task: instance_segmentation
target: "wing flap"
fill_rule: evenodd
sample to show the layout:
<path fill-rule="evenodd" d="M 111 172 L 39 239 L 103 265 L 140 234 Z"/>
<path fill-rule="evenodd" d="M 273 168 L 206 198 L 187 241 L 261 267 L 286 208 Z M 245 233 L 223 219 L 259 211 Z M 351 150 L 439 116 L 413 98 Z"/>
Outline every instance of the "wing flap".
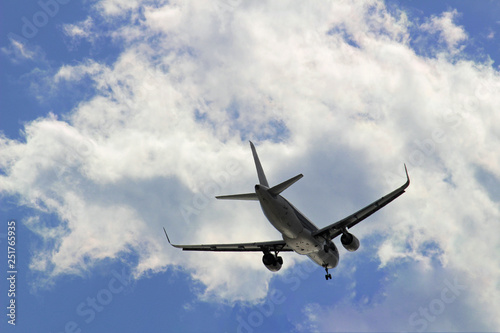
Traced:
<path fill-rule="evenodd" d="M 270 241 L 262 242 L 244 243 L 222 244 L 210 244 L 188 245 L 182 245 L 172 244 L 164 227 L 165 234 L 170 245 L 177 248 L 180 248 L 185 251 L 205 251 L 228 252 L 253 252 L 276 251 L 280 252 L 289 251 L 293 251 L 286 243 L 284 240 Z"/>
<path fill-rule="evenodd" d="M 231 244 L 211 244 L 189 245 L 181 245 L 175 246 L 181 248 L 185 251 L 205 251 L 228 252 L 263 252 L 266 250 L 274 252 L 275 251 L 281 252 L 286 251 L 294 251 L 283 241 L 272 241 L 270 242 L 239 243 Z"/>

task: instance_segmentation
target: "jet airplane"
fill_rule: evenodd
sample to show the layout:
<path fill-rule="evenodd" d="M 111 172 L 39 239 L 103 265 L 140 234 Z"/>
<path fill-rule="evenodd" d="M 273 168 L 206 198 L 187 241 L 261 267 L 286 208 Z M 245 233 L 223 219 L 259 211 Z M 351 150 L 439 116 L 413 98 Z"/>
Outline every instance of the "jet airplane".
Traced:
<path fill-rule="evenodd" d="M 325 279 L 331 279 L 331 274 L 327 271 L 337 266 L 339 261 L 339 252 L 333 241 L 339 235 L 341 243 L 345 249 L 352 252 L 357 250 L 360 245 L 358 238 L 351 234 L 348 230 L 388 204 L 404 193 L 410 182 L 406 165 L 405 170 L 407 181 L 400 187 L 356 212 L 334 223 L 320 229 L 307 218 L 285 198 L 279 195 L 285 190 L 301 178 L 302 173 L 277 185 L 270 187 L 267 180 L 254 145 L 250 142 L 252 152 L 258 175 L 259 183 L 255 185 L 255 192 L 240 194 L 217 196 L 216 199 L 231 200 L 250 200 L 259 201 L 264 214 L 269 221 L 282 235 L 283 240 L 247 243 L 222 244 L 182 245 L 172 244 L 164 227 L 164 231 L 167 239 L 172 246 L 188 251 L 250 251 L 263 252 L 262 262 L 270 271 L 275 272 L 281 269 L 283 262 L 282 256 L 278 256 L 279 252 L 293 251 L 302 255 L 306 255 L 313 261 L 324 268 L 326 272 Z"/>

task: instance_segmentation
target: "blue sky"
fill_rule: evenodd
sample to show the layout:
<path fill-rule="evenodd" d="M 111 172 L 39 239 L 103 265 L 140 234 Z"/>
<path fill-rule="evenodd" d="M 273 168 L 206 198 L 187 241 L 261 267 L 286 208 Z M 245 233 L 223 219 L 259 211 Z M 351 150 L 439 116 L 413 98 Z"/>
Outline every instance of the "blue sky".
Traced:
<path fill-rule="evenodd" d="M 306 5 L 300 2 L 251 4 L 244 1 L 197 2 L 129 1 L 49 2 L 3 1 L 1 13 L 0 164 L 0 246 L 6 251 L 7 221 L 16 220 L 16 327 L 7 324 L 7 279 L 0 280 L 1 332 L 179 332 L 500 331 L 498 293 L 500 289 L 498 259 L 500 152 L 499 4 L 494 1 L 340 1 Z M 326 283 L 323 269 L 295 254 L 283 254 L 285 265 L 279 273 L 268 272 L 261 262 L 261 254 L 195 253 L 178 251 L 167 244 L 161 227 L 165 226 L 176 243 L 248 242 L 280 239 L 254 202 L 216 202 L 214 195 L 249 191 L 257 180 L 247 140 L 255 141 L 269 182 L 275 184 L 301 172 L 306 177 L 282 194 L 320 227 L 338 220 L 403 184 L 403 162 L 407 164 L 413 184 L 403 196 L 352 230 L 362 242 L 356 254 L 340 249 L 341 261 Z M 0 265 L 7 276 L 7 259 Z"/>

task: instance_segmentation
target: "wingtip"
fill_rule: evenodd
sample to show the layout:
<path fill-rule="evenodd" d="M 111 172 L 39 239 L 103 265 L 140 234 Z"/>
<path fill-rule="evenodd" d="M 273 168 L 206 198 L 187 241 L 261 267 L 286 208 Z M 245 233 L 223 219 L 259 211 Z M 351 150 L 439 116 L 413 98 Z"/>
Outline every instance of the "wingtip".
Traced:
<path fill-rule="evenodd" d="M 404 164 L 405 171 L 407 178 L 407 185 L 411 184 L 410 183 L 410 180 L 406 164 Z"/>
<path fill-rule="evenodd" d="M 169 238 L 165 228 L 163 227 L 164 232 L 169 243 L 169 244 L 173 245 L 172 244 Z"/>

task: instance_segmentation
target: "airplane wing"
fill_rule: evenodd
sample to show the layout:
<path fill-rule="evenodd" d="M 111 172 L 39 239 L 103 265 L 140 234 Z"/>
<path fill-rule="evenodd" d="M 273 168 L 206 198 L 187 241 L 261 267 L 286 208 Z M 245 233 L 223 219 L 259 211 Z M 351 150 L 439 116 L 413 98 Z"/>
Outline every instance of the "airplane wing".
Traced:
<path fill-rule="evenodd" d="M 350 228 L 373 214 L 391 202 L 404 193 L 406 188 L 409 186 L 410 182 L 406 166 L 405 164 L 405 170 L 407 178 L 407 182 L 397 189 L 351 215 L 343 219 L 316 231 L 312 235 L 317 238 L 322 238 L 330 240 L 341 234 L 344 228 Z"/>
<path fill-rule="evenodd" d="M 252 251 L 259 252 L 270 251 L 274 252 L 293 251 L 286 243 L 284 240 L 262 242 L 246 243 L 222 244 L 211 244 L 189 245 L 182 245 L 172 244 L 169 239 L 167 232 L 164 227 L 164 231 L 168 241 L 174 247 L 183 249 L 185 251 L 223 251 L 232 252 L 245 251 L 249 252 Z"/>

